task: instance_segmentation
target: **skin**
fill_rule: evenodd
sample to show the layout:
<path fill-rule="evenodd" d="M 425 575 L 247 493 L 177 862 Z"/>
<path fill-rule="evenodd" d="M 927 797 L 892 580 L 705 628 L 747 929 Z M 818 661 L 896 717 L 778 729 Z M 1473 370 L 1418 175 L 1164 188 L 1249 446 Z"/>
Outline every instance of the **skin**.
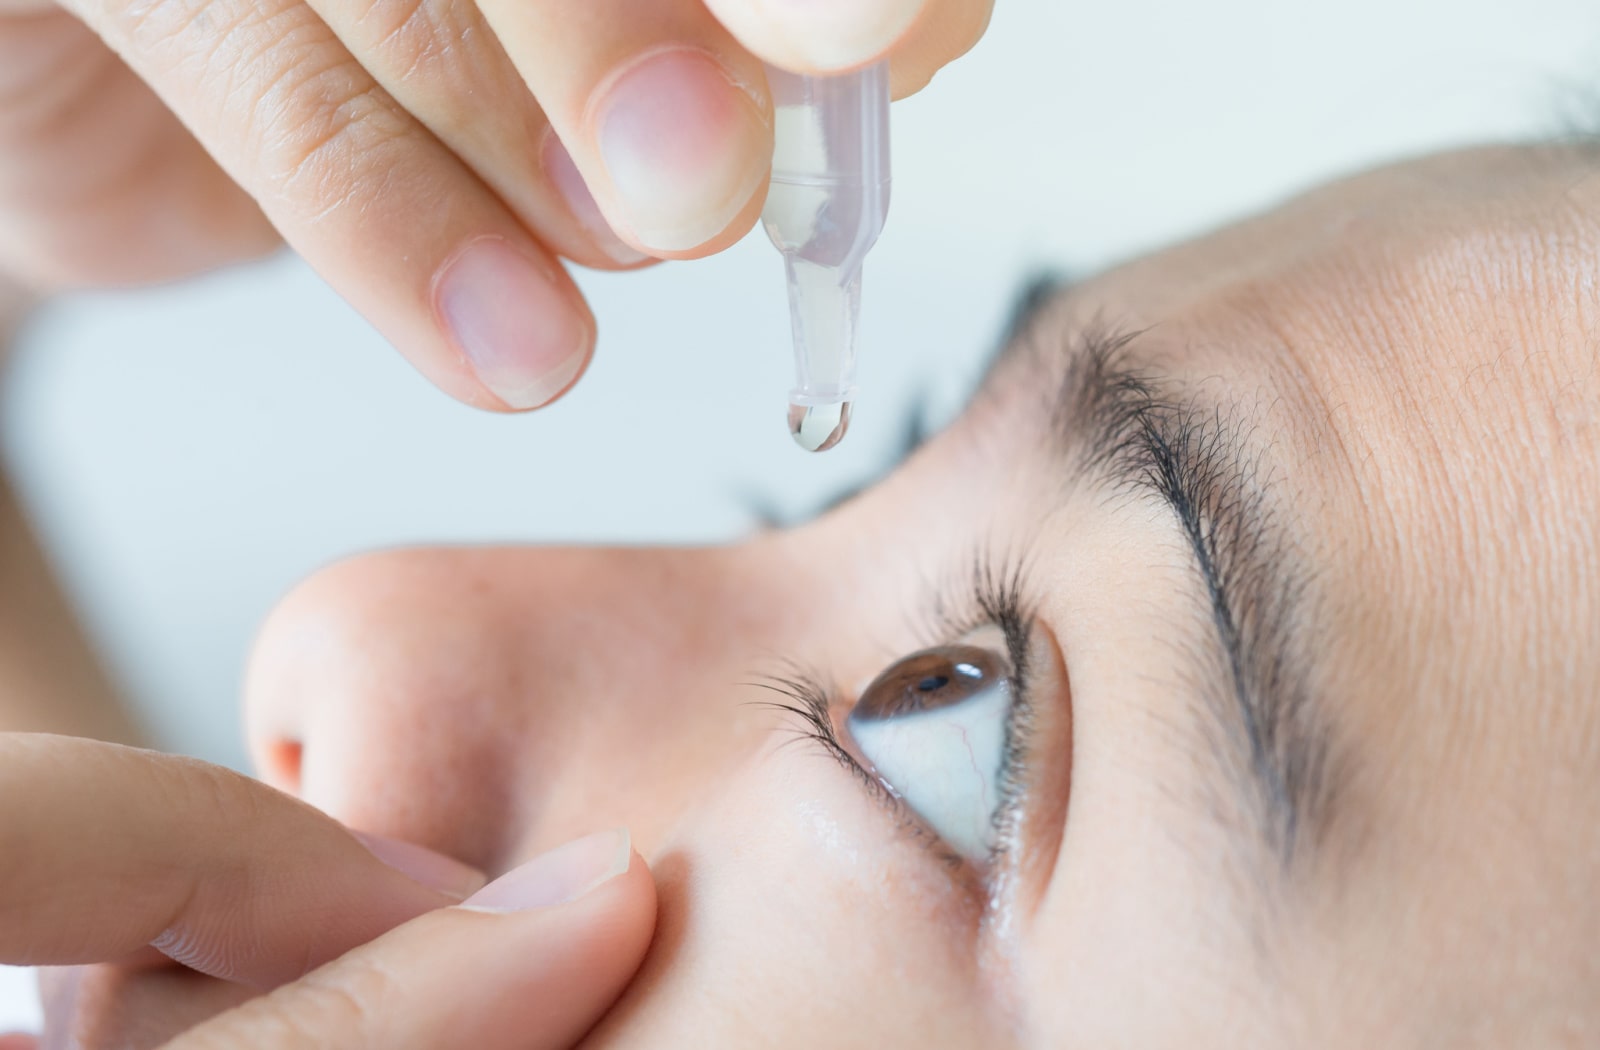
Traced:
<path fill-rule="evenodd" d="M 1108 272 L 1047 305 L 962 418 L 882 482 L 808 525 L 713 550 L 476 549 L 399 551 L 360 558 L 322 572 L 289 596 L 265 626 L 246 684 L 251 742 L 263 775 L 355 827 L 421 843 L 494 873 L 586 829 L 626 823 L 659 882 L 658 930 L 640 972 L 584 1046 L 1573 1046 L 1600 1034 L 1600 913 L 1591 890 L 1600 876 L 1600 646 L 1600 386 L 1595 261 L 1600 258 L 1600 166 L 1587 149 L 1508 147 L 1426 158 L 1332 184 L 1256 218 Z M 1203 581 L 1172 511 L 1139 491 L 1109 492 L 1050 457 L 1041 369 L 1097 324 L 1138 333 L 1126 352 L 1221 414 L 1245 443 L 1293 564 L 1314 570 L 1295 624 L 1337 774 L 1322 816 L 1287 854 L 1261 838 L 1236 782 L 1218 772 L 1215 718 L 1199 703 L 1193 656 L 1215 646 Z M 926 625 L 930 581 L 965 580 L 975 551 L 1001 563 L 1021 548 L 1033 614 L 1032 732 L 1014 847 L 997 872 L 966 866 L 768 707 L 753 678 L 796 661 L 838 686 L 841 718 L 860 686 L 903 655 L 948 638 Z"/>

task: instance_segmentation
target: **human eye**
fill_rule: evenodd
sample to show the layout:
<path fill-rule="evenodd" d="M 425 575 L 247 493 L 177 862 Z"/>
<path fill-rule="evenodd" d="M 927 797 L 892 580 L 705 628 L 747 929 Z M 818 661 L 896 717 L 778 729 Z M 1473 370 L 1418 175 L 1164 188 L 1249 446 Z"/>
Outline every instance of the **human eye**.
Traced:
<path fill-rule="evenodd" d="M 1020 598 L 1018 572 L 994 573 L 980 565 L 969 593 L 945 592 L 933 604 L 943 611 L 932 631 L 952 641 L 926 646 L 891 663 L 851 700 L 840 699 L 810 674 L 794 674 L 766 682 L 793 701 L 777 704 L 802 720 L 802 735 L 818 742 L 904 821 L 905 826 L 947 860 L 992 873 L 1003 859 L 1020 817 L 1029 780 L 1029 756 L 1037 722 L 1031 680 L 1037 676 L 1045 707 L 1053 709 L 1062 686 L 1053 647 Z M 1047 737 L 1060 722 L 1060 715 L 1044 718 Z"/>
<path fill-rule="evenodd" d="M 980 644 L 961 643 L 928 648 L 896 661 L 869 684 L 845 719 L 845 728 L 866 769 L 954 851 L 971 862 L 986 862 L 994 852 L 1002 810 L 1019 758 L 1020 744 L 1014 731 L 1019 700 L 1010 661 L 1002 651 Z"/>

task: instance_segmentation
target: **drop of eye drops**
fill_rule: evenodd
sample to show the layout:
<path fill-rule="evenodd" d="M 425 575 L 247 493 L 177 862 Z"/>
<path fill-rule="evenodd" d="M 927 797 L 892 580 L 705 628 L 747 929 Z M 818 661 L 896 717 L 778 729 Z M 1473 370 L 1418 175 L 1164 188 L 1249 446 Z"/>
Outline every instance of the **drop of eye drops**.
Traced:
<path fill-rule="evenodd" d="M 838 444 L 847 431 L 851 416 L 851 401 L 845 401 L 828 404 L 813 405 L 789 404 L 788 421 L 792 436 L 799 446 L 810 452 L 824 451 Z"/>

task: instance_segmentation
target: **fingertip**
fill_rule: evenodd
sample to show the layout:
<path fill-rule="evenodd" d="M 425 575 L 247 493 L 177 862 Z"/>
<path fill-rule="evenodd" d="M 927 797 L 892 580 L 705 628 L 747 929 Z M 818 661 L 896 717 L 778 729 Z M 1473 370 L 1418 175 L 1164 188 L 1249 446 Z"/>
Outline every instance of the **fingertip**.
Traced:
<path fill-rule="evenodd" d="M 259 998 L 188 1033 L 180 1046 L 260 1050 L 283 1045 L 275 1040 L 287 1018 L 296 1030 L 316 1032 L 329 1046 L 410 1050 L 447 1045 L 492 1050 L 562 1050 L 580 1040 L 617 1000 L 637 972 L 654 933 L 656 898 L 651 872 L 620 831 L 585 837 L 512 870 L 465 904 L 424 915 L 331 962 L 312 977 Z"/>
<path fill-rule="evenodd" d="M 708 50 L 675 45 L 635 56 L 596 90 L 585 123 L 591 127 L 597 155 L 596 170 L 605 173 L 602 203 L 611 225 L 630 246 L 655 258 L 695 258 L 729 245 L 748 229 L 760 207 L 750 207 L 766 183 L 772 152 L 771 114 L 763 83 L 749 84 Z"/>
<path fill-rule="evenodd" d="M 572 281 L 555 260 L 499 235 L 484 235 L 467 242 L 442 264 L 433 281 L 433 311 L 445 336 L 496 403 L 473 402 L 483 407 L 523 412 L 549 404 L 573 385 L 586 368 L 595 343 L 595 320 Z"/>
<path fill-rule="evenodd" d="M 613 917 L 619 958 L 633 960 L 627 971 L 630 976 L 642 959 L 654 933 L 658 901 L 655 881 L 646 861 L 636 850 L 630 850 L 629 868 L 622 875 L 599 889 L 615 895 L 606 905 L 607 913 Z"/>
<path fill-rule="evenodd" d="M 474 406 L 502 414 L 520 415 L 548 407 L 564 399 L 578 384 L 586 373 L 593 356 L 593 339 L 583 352 L 569 360 L 564 367 L 556 369 L 525 388 L 507 387 L 503 384 L 495 391 L 497 404 Z"/>
<path fill-rule="evenodd" d="M 655 261 L 650 255 L 628 244 L 617 235 L 603 215 L 597 202 L 567 149 L 553 129 L 548 129 L 541 150 L 541 160 L 546 176 L 566 203 L 568 210 L 588 237 L 594 249 L 594 257 L 574 260 L 585 265 L 597 264 L 607 269 L 631 269 Z"/>
<path fill-rule="evenodd" d="M 482 872 L 449 856 L 413 843 L 352 829 L 353 836 L 383 863 L 416 882 L 458 901 L 463 900 L 483 887 L 487 881 Z"/>
<path fill-rule="evenodd" d="M 739 241 L 751 231 L 759 220 L 765 203 L 767 188 L 767 169 L 764 168 L 759 183 L 729 224 L 706 240 L 690 248 L 672 250 L 652 249 L 652 261 L 688 261 L 707 257 L 725 250 Z"/>
<path fill-rule="evenodd" d="M 890 58 L 890 90 L 892 100 L 898 100 L 923 90 L 941 70 L 970 51 L 987 31 L 993 11 L 993 0 L 930 0 L 912 27 L 894 44 Z"/>
<path fill-rule="evenodd" d="M 714 13 L 744 46 L 771 64 L 798 72 L 817 74 L 839 73 L 865 65 L 890 52 L 921 16 L 929 0 L 766 0 L 758 3 L 751 0 L 707 0 Z"/>
<path fill-rule="evenodd" d="M 503 875 L 466 900 L 460 909 L 473 913 L 526 915 L 553 952 L 561 955 L 568 967 L 577 966 L 587 982 L 603 987 L 612 984 L 619 988 L 638 966 L 653 934 L 657 904 L 655 883 L 645 860 L 632 846 L 631 837 L 624 827 L 583 836 L 542 854 Z"/>

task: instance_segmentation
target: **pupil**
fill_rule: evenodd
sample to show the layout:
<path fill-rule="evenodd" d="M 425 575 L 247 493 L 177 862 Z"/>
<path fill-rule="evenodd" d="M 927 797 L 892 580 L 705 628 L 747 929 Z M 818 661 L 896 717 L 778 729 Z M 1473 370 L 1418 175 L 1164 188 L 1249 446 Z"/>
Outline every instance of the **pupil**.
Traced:
<path fill-rule="evenodd" d="M 931 675 L 921 679 L 917 684 L 917 689 L 924 693 L 937 691 L 949 684 L 949 678 L 941 675 Z"/>

